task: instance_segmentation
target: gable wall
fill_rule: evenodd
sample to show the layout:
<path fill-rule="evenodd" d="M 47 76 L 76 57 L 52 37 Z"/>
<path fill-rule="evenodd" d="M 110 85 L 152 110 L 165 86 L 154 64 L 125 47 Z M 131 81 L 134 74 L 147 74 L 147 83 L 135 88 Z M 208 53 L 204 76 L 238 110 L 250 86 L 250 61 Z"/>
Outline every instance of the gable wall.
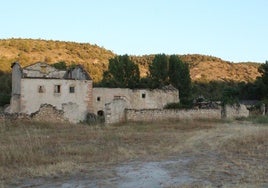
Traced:
<path fill-rule="evenodd" d="M 55 68 L 45 63 L 37 63 L 30 66 L 24 68 L 23 71 L 23 77 L 27 77 L 40 78 L 44 77 L 45 78 L 63 78 L 63 77 L 66 72 L 67 71 L 62 71 Z"/>

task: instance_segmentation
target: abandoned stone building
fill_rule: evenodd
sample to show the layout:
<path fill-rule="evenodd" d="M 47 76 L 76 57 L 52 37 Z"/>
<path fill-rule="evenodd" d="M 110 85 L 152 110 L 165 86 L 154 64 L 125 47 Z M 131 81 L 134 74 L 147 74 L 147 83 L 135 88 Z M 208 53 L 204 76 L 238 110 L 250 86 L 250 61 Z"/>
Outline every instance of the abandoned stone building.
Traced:
<path fill-rule="evenodd" d="M 20 113 L 31 114 L 37 112 L 40 108 L 41 105 L 50 104 L 58 109 L 64 111 L 64 117 L 71 122 L 76 123 L 85 119 L 87 113 L 92 111 L 92 87 L 93 81 L 87 73 L 80 65 L 66 71 L 64 70 L 59 70 L 45 63 L 37 63 L 23 68 L 21 68 L 19 63 L 13 63 L 12 68 L 12 91 L 10 105 L 5 111 L 9 113 Z"/>
<path fill-rule="evenodd" d="M 9 113 L 21 113 L 30 115 L 39 111 L 42 105 L 51 105 L 57 109 L 63 111 L 64 118 L 69 121 L 75 123 L 82 121 L 84 121 L 88 113 L 93 113 L 97 115 L 104 116 L 108 119 L 115 118 L 117 122 L 121 117 L 117 117 L 118 114 L 122 116 L 122 110 L 127 109 L 162 109 L 168 103 L 179 102 L 179 91 L 172 86 L 168 86 L 162 89 L 151 90 L 147 89 L 107 88 L 93 88 L 93 81 L 85 70 L 79 65 L 68 70 L 59 70 L 46 63 L 40 62 L 23 68 L 22 69 L 19 63 L 13 63 L 12 68 L 12 92 L 10 105 L 5 111 Z M 118 110 L 120 113 L 116 113 Z"/>
<path fill-rule="evenodd" d="M 179 102 L 179 94 L 177 89 L 172 86 L 167 86 L 160 89 L 139 89 L 117 88 L 93 88 L 93 112 L 96 114 L 102 114 L 105 110 L 105 104 L 106 106 L 113 101 L 123 100 L 126 104 L 126 108 L 131 109 L 161 109 L 168 103 Z"/>
<path fill-rule="evenodd" d="M 171 103 L 175 103 L 179 102 L 179 91 L 175 88 L 170 85 L 164 87 L 160 89 L 139 89 L 117 88 L 93 88 L 93 113 L 100 115 L 104 115 L 106 123 L 110 124 L 113 123 L 121 122 L 125 121 L 125 110 L 128 109 L 142 110 L 145 109 L 163 109 L 166 104 Z"/>

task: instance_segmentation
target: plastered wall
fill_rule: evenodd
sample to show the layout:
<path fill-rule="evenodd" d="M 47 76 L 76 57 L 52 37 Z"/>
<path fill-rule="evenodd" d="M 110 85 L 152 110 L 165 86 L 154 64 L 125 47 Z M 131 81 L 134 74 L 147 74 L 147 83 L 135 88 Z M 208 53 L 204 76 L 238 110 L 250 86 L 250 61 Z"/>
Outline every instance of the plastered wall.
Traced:
<path fill-rule="evenodd" d="M 73 80 L 51 79 L 26 79 L 21 79 L 21 85 L 20 112 L 22 113 L 31 114 L 39 110 L 40 106 L 43 104 L 51 104 L 59 110 L 65 110 L 65 117 L 74 123 L 81 121 L 85 119 L 86 113 L 92 111 L 92 94 L 92 80 Z M 73 92 L 70 92 L 70 87 L 74 88 Z"/>

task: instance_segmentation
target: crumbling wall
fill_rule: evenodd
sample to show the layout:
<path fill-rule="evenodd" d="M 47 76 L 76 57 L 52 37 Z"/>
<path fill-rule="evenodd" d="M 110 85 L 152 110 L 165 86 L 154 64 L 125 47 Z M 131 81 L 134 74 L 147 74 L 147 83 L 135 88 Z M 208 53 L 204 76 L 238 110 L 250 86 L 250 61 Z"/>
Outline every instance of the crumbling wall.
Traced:
<path fill-rule="evenodd" d="M 20 102 L 21 106 L 20 113 L 31 114 L 37 112 L 42 104 L 50 104 L 57 108 L 55 109 L 66 111 L 66 118 L 68 116 L 72 123 L 77 123 L 84 120 L 87 112 L 92 112 L 92 104 L 92 99 L 91 95 L 92 91 L 92 80 L 72 80 L 50 79 L 30 79 L 26 79 L 22 79 L 21 96 Z M 59 87 L 59 91 L 57 93 L 55 90 L 55 86 Z M 70 87 L 73 87 L 73 91 L 70 93 Z M 38 91 L 41 86 L 42 88 L 42 92 Z M 76 104 L 74 108 L 73 104 Z"/>
<path fill-rule="evenodd" d="M 32 121 L 30 120 L 45 122 L 51 122 L 55 123 L 62 122 L 68 122 L 75 123 L 79 122 L 78 118 L 79 119 L 81 115 L 77 110 L 76 112 L 77 105 L 72 103 L 68 104 L 65 104 L 62 111 L 56 108 L 56 107 L 50 104 L 45 104 L 41 105 L 39 110 L 31 114 L 19 113 L 0 113 L 0 122 L 3 121 L 1 122 L 8 120 L 27 120 Z"/>
<path fill-rule="evenodd" d="M 53 106 L 49 104 L 43 104 L 45 105 L 41 105 L 40 110 L 30 115 L 31 119 L 36 121 L 49 122 L 66 122 L 67 120 L 68 119 L 64 117 L 64 113 L 63 110 L 59 110 L 57 109 Z"/>
<path fill-rule="evenodd" d="M 20 104 L 21 88 L 21 84 L 22 70 L 19 64 L 20 63 L 13 63 L 12 66 L 12 90 L 10 104 L 5 110 L 5 112 L 10 113 L 19 113 L 20 111 Z"/>
<path fill-rule="evenodd" d="M 23 75 L 24 79 L 26 77 L 31 78 L 29 77 L 38 78 L 63 78 L 63 77 L 66 72 L 67 71 L 61 70 L 59 70 L 54 67 L 47 64 L 47 63 L 40 62 L 35 64 L 34 64 L 23 68 Z"/>
<path fill-rule="evenodd" d="M 7 113 L 0 113 L 0 122 L 11 121 L 15 121 L 19 120 L 19 121 L 23 120 L 24 121 L 28 121 L 32 120 L 31 116 L 26 114 L 20 113 L 11 113 L 13 114 Z"/>
<path fill-rule="evenodd" d="M 104 116 L 105 114 L 105 123 L 108 124 L 112 124 L 117 123 L 124 122 L 126 121 L 125 116 L 125 109 L 127 106 L 127 102 L 125 100 L 121 99 L 117 99 L 112 101 L 111 102 L 106 104 L 105 107 Z"/>
<path fill-rule="evenodd" d="M 85 120 L 86 116 L 86 112 L 81 112 L 78 110 L 76 110 L 80 108 L 79 107 L 76 103 L 68 102 L 70 103 L 66 103 L 62 105 L 63 110 L 61 111 L 63 111 L 63 115 L 65 118 L 66 119 L 72 123 L 77 123 L 81 121 Z"/>
<path fill-rule="evenodd" d="M 236 104 L 232 105 L 225 105 L 222 110 L 222 118 L 232 119 L 242 117 L 248 117 L 249 115 L 249 111 L 246 107 L 245 105 L 241 104 Z"/>

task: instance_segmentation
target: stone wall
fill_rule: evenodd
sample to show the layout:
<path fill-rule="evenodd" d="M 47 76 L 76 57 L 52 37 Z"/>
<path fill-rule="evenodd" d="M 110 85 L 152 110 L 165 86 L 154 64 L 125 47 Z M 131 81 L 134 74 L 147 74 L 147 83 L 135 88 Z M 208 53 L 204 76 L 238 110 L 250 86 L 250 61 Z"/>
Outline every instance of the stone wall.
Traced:
<path fill-rule="evenodd" d="M 125 120 L 128 121 L 153 121 L 172 120 L 193 119 L 221 119 L 221 109 L 192 109 L 188 110 L 168 109 L 162 109 L 164 110 L 158 109 L 146 109 L 142 110 L 126 109 L 125 112 Z"/>
<path fill-rule="evenodd" d="M 246 105 L 240 105 L 236 106 L 226 106 L 225 108 L 213 109 L 191 109 L 187 110 L 171 109 L 147 109 L 141 110 L 129 109 L 125 109 L 125 121 L 152 121 L 173 120 L 198 119 L 223 119 L 221 118 L 233 119 L 241 117 L 248 117 L 249 115 L 249 110 L 244 106 Z"/>
<path fill-rule="evenodd" d="M 32 114 L 18 113 L 0 113 L 0 122 L 9 121 L 16 121 L 20 120 L 27 121 L 25 120 L 30 121 L 35 120 L 33 121 L 51 122 L 55 123 L 60 122 L 67 122 L 68 120 L 68 119 L 64 117 L 64 112 L 61 110 L 57 110 L 54 106 L 47 104 L 43 104 L 38 111 Z"/>
<path fill-rule="evenodd" d="M 49 122 L 55 122 L 53 123 L 60 122 L 67 122 L 68 120 L 68 119 L 64 117 L 64 111 L 62 110 L 57 110 L 54 106 L 47 104 L 40 106 L 39 112 L 38 110 L 36 113 L 31 114 L 31 119 L 36 121 Z"/>
<path fill-rule="evenodd" d="M 31 120 L 31 119 L 30 115 L 19 113 L 14 113 L 10 114 L 6 113 L 0 113 L 0 122 L 8 121 L 21 120 Z"/>
<path fill-rule="evenodd" d="M 105 104 L 112 102 L 114 100 L 121 99 L 125 100 L 126 104 L 127 104 L 127 108 L 134 109 L 150 109 L 154 108 L 161 109 L 168 103 L 174 103 L 179 102 L 179 93 L 177 89 L 166 87 L 168 88 L 162 89 L 152 89 L 154 90 L 146 89 L 139 89 L 117 88 L 93 88 L 93 111 L 96 115 L 98 111 L 105 111 Z"/>
<path fill-rule="evenodd" d="M 64 110 L 68 113 L 68 117 L 72 123 L 79 123 L 80 121 L 84 121 L 88 112 L 92 112 L 92 109 L 88 108 L 92 107 L 92 80 L 75 80 L 53 79 L 26 79 L 21 80 L 20 110 L 19 111 L 20 113 L 31 114 L 39 111 L 41 105 L 46 104 L 50 104 L 54 106 L 59 110 Z M 41 86 L 43 88 L 42 92 L 38 91 Z M 73 87 L 73 92 L 70 92 L 70 87 Z M 55 91 L 55 86 L 57 86 L 58 92 Z M 69 112 L 72 110 L 74 113 Z"/>
<path fill-rule="evenodd" d="M 245 105 L 241 104 L 237 105 L 227 105 L 223 108 L 222 112 L 222 116 L 223 118 L 232 119 L 242 117 L 248 117 L 249 115 L 249 111 L 246 107 Z"/>
<path fill-rule="evenodd" d="M 125 122 L 126 121 L 125 116 L 125 110 L 127 106 L 127 102 L 125 100 L 121 99 L 116 99 L 118 100 L 114 100 L 111 102 L 106 104 L 105 107 L 105 112 L 104 110 L 105 118 L 105 123 L 108 124 L 112 124 L 121 122 Z"/>

